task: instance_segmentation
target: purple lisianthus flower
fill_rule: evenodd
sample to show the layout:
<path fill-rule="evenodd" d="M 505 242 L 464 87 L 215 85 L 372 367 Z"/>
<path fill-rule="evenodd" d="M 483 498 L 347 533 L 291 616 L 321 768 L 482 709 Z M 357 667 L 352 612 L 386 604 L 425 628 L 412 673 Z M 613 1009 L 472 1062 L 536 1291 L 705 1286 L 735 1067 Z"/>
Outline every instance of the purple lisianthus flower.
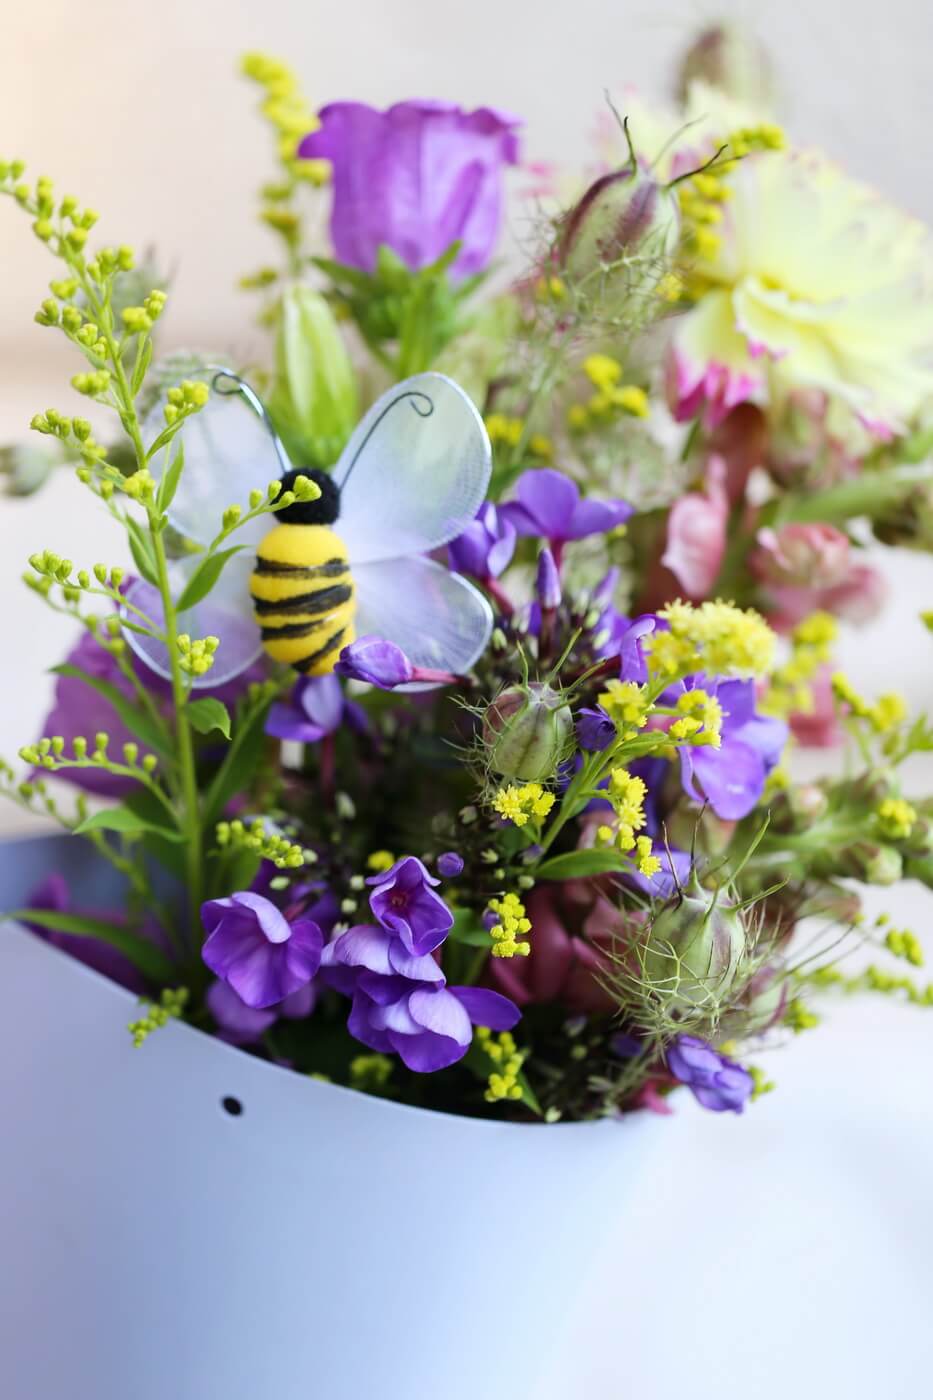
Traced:
<path fill-rule="evenodd" d="M 352 995 L 360 987 L 376 1000 L 385 999 L 385 987 L 392 987 L 396 997 L 402 984 L 435 984 L 444 982 L 444 976 L 438 964 L 430 953 L 412 954 L 399 936 L 380 925 L 356 925 L 338 936 L 322 950 L 321 974 L 326 983 L 345 995 Z"/>
<path fill-rule="evenodd" d="M 334 195 L 329 226 L 336 255 L 344 263 L 369 273 L 375 269 L 379 246 L 388 245 L 413 271 L 435 262 L 456 240 L 462 244 L 450 272 L 458 279 L 483 271 L 492 256 L 501 221 L 503 168 L 518 160 L 517 118 L 487 107 L 469 113 L 453 103 L 410 99 L 381 112 L 364 103 L 344 101 L 329 104 L 319 112 L 321 127 L 304 138 L 297 151 L 301 158 L 331 161 Z"/>
<path fill-rule="evenodd" d="M 563 543 L 599 533 L 606 533 L 629 518 L 634 508 L 621 500 L 603 501 L 581 498 L 578 485 L 559 470 L 549 468 L 537 468 L 524 471 L 516 483 L 516 500 L 507 502 L 499 507 L 500 516 L 511 523 L 519 535 L 541 537 L 549 541 L 556 554 Z"/>
<path fill-rule="evenodd" d="M 218 979 L 208 987 L 205 998 L 209 1010 L 217 1024 L 219 1037 L 232 1044 L 243 1045 L 256 1043 L 281 1015 L 290 1019 L 302 1019 L 313 1012 L 317 997 L 317 989 L 314 983 L 310 982 L 293 993 L 279 1004 L 264 1008 L 254 1008 L 247 1005 L 228 982 Z"/>
<path fill-rule="evenodd" d="M 577 741 L 582 749 L 592 752 L 603 752 L 616 738 L 615 724 L 600 706 L 591 708 L 587 707 L 581 708 L 577 715 L 576 724 Z"/>
<path fill-rule="evenodd" d="M 754 1086 L 751 1074 L 736 1063 L 721 1055 L 704 1040 L 688 1035 L 680 1035 L 667 1051 L 666 1056 L 669 1071 L 678 1081 L 688 1086 L 701 1106 L 716 1112 L 730 1111 L 741 1113 L 749 1100 Z"/>
<path fill-rule="evenodd" d="M 277 738 L 305 743 L 315 743 L 326 736 L 335 733 L 344 722 L 358 731 L 366 728 L 366 719 L 361 707 L 346 698 L 337 676 L 330 674 L 320 676 L 299 678 L 286 701 L 273 704 L 265 725 L 265 732 Z"/>
<path fill-rule="evenodd" d="M 514 553 L 517 535 L 514 525 L 503 517 L 492 502 L 486 502 L 479 509 L 474 519 L 459 536 L 448 544 L 448 556 L 451 569 L 485 582 L 500 575 L 510 562 Z"/>
<path fill-rule="evenodd" d="M 357 639 L 342 650 L 335 669 L 338 674 L 348 679 L 363 681 L 383 689 L 392 689 L 399 685 L 411 682 L 414 676 L 414 668 L 405 653 L 395 644 L 375 636 L 367 635 Z"/>
<path fill-rule="evenodd" d="M 755 708 L 755 687 L 751 680 L 728 680 L 716 682 L 699 675 L 688 679 L 687 688 L 700 687 L 715 695 L 724 711 L 720 748 L 683 746 L 679 748 L 682 784 L 686 793 L 696 801 L 707 800 L 717 816 L 726 820 L 737 820 L 747 815 L 761 799 L 767 775 L 777 765 L 790 731 L 783 721 L 758 714 Z"/>
<path fill-rule="evenodd" d="M 393 986 L 390 990 L 396 994 L 392 1000 L 377 1000 L 361 988 L 355 993 L 348 1023 L 350 1033 L 368 1047 L 383 1053 L 397 1053 L 408 1068 L 415 1072 L 431 1072 L 445 1068 L 461 1059 L 471 1045 L 474 1025 L 481 1025 L 497 1031 L 509 1030 L 518 1022 L 521 1013 L 513 1002 L 499 993 L 478 987 L 413 987 L 408 984 L 399 991 Z"/>
<path fill-rule="evenodd" d="M 443 941 L 453 924 L 453 916 L 445 903 L 431 888 L 440 884 L 416 857 L 408 856 L 397 861 L 389 870 L 368 879 L 367 883 L 374 887 L 369 906 L 381 926 L 401 940 L 408 952 L 418 956 L 429 953 Z"/>
<path fill-rule="evenodd" d="M 266 897 L 250 891 L 243 891 L 226 898 L 209 901 L 202 905 L 201 914 L 208 937 L 202 948 L 202 959 L 216 976 L 226 981 L 249 1007 L 259 1010 L 276 1004 L 308 984 L 317 972 L 321 959 L 323 937 L 319 924 L 304 916 L 291 921 Z"/>
<path fill-rule="evenodd" d="M 458 852 L 443 852 L 437 857 L 437 872 L 444 878 L 452 878 L 460 875 L 464 868 L 464 861 Z"/>

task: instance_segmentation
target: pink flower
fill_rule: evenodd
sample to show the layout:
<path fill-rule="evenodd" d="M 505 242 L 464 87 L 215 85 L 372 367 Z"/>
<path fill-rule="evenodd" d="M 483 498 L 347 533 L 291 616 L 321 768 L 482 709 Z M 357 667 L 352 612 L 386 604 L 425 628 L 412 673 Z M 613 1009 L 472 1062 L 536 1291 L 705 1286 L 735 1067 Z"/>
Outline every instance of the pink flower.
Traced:
<path fill-rule="evenodd" d="M 876 617 L 883 607 L 887 594 L 887 584 L 880 572 L 870 564 L 858 563 L 852 565 L 842 580 L 831 587 L 816 588 L 780 586 L 768 589 L 768 620 L 778 631 L 788 631 L 814 610 L 823 610 L 856 625 L 863 625 Z"/>
<path fill-rule="evenodd" d="M 763 528 L 758 532 L 756 549 L 749 560 L 753 572 L 765 583 L 803 587 L 810 589 L 831 588 L 842 583 L 851 573 L 849 538 L 830 523 L 792 523 L 781 526 L 778 530 Z"/>
<path fill-rule="evenodd" d="M 725 488 L 726 466 L 722 457 L 712 456 L 709 462 L 704 493 L 692 492 L 682 497 L 672 506 L 668 520 L 666 548 L 661 562 L 675 577 L 689 599 L 699 600 L 705 598 L 712 589 L 719 572 L 725 548 L 729 505 Z"/>
<path fill-rule="evenodd" d="M 696 362 L 677 347 L 670 352 L 667 367 L 667 396 L 673 415 L 678 422 L 686 422 L 702 414 L 704 427 L 709 430 L 715 429 L 736 406 L 752 399 L 761 388 L 762 378 L 739 367 L 712 359 L 705 363 Z"/>
<path fill-rule="evenodd" d="M 795 737 L 803 746 L 825 748 L 832 747 L 839 742 L 841 731 L 838 723 L 831 684 L 832 666 L 826 663 L 819 670 L 811 683 L 813 706 L 809 711 L 796 711 L 789 718 L 790 727 Z"/>

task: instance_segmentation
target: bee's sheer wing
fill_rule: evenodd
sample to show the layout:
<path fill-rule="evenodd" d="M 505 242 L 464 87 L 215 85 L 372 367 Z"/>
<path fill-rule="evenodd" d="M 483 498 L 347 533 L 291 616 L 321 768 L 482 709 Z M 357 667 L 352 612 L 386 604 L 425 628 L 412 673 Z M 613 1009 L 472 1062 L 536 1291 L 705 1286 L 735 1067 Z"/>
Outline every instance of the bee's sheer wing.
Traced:
<path fill-rule="evenodd" d="M 460 673 L 468 671 L 486 647 L 493 625 L 491 607 L 479 591 L 468 581 L 428 558 L 410 557 L 353 565 L 357 610 L 355 624 L 357 635 L 375 635 L 399 645 L 416 667 Z"/>
<path fill-rule="evenodd" d="M 334 472 L 341 491 L 341 514 L 335 529 L 346 542 L 352 565 L 426 553 L 458 536 L 471 520 L 485 497 L 491 470 L 490 444 L 483 421 L 469 397 L 448 377 L 432 372 L 412 376 L 390 390 L 375 403 L 354 432 Z"/>
<path fill-rule="evenodd" d="M 158 481 L 180 441 L 184 451 L 184 468 L 177 489 L 167 513 L 172 526 L 191 541 L 208 544 L 220 530 L 223 511 L 231 505 L 239 505 L 246 515 L 250 492 L 257 488 L 264 492 L 271 481 L 278 480 L 289 465 L 279 457 L 275 439 L 268 426 L 238 392 L 221 392 L 215 385 L 206 406 L 186 421 L 173 441 L 153 458 L 149 469 Z M 142 423 L 143 438 L 148 447 L 165 427 L 163 412 L 167 400 L 164 393 Z M 235 542 L 246 546 L 257 543 L 275 521 L 262 515 L 237 531 Z"/>

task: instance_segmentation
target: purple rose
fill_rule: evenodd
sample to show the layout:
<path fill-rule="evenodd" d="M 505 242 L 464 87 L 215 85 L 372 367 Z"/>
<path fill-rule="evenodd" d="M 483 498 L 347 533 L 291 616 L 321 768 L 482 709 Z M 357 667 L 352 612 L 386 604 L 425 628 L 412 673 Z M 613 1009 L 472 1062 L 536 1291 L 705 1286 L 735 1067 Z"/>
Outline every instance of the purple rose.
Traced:
<path fill-rule="evenodd" d="M 358 102 L 333 102 L 320 111 L 321 128 L 305 137 L 297 152 L 304 159 L 324 158 L 332 163 L 334 194 L 330 226 L 336 256 L 344 263 L 372 273 L 380 245 L 388 245 L 413 271 L 433 263 L 456 241 L 462 243 L 451 273 L 460 279 L 484 270 L 492 255 L 501 219 L 503 166 L 517 163 L 516 118 L 486 107 L 470 113 L 451 103 L 413 100 L 394 105 L 384 112 Z"/>
<path fill-rule="evenodd" d="M 517 537 L 514 525 L 502 516 L 493 503 L 487 501 L 479 509 L 474 519 L 459 536 L 448 544 L 448 556 L 451 569 L 471 576 L 485 583 L 490 579 L 498 577 L 509 564 L 513 556 Z"/>
<path fill-rule="evenodd" d="M 431 952 L 443 941 L 453 924 L 453 916 L 445 903 L 432 889 L 440 882 L 430 875 L 421 861 L 415 857 L 408 856 L 399 860 L 387 871 L 371 878 L 366 882 L 374 887 L 369 901 L 373 914 L 382 927 L 400 939 L 409 953 L 420 956 Z"/>
<path fill-rule="evenodd" d="M 226 981 L 249 1007 L 256 1009 L 270 1007 L 306 986 L 316 974 L 320 965 L 323 939 L 320 925 L 304 916 L 291 921 L 268 899 L 257 893 L 243 891 L 226 898 L 209 901 L 202 905 L 201 914 L 208 937 L 202 948 L 202 959 L 216 976 Z"/>
<path fill-rule="evenodd" d="M 680 751 L 682 785 L 688 795 L 696 801 L 707 800 L 717 816 L 726 820 L 737 820 L 747 815 L 761 799 L 767 775 L 779 760 L 789 732 L 784 721 L 757 714 L 755 707 L 755 689 L 752 680 L 711 681 L 700 675 L 688 679 L 687 686 L 696 685 L 715 695 L 723 710 L 720 748 L 681 746 Z"/>
<path fill-rule="evenodd" d="M 415 674 L 414 668 L 405 653 L 395 644 L 374 636 L 367 635 L 357 639 L 342 650 L 335 669 L 338 674 L 348 679 L 356 679 L 387 690 L 411 682 Z"/>
<path fill-rule="evenodd" d="M 274 737 L 308 744 L 317 742 L 326 736 L 336 732 L 344 722 L 358 731 L 366 729 L 366 720 L 362 708 L 345 698 L 338 676 L 332 674 L 313 677 L 301 677 L 295 684 L 287 700 L 272 705 L 264 730 Z"/>
<path fill-rule="evenodd" d="M 754 1086 L 751 1074 L 736 1063 L 721 1055 L 706 1042 L 690 1035 L 680 1035 L 668 1049 L 666 1055 L 668 1068 L 675 1079 L 688 1086 L 701 1106 L 716 1112 L 730 1111 L 741 1113 L 747 1104 Z"/>
<path fill-rule="evenodd" d="M 359 988 L 355 994 L 348 1024 L 350 1033 L 368 1047 L 382 1053 L 397 1053 L 408 1068 L 415 1072 L 433 1072 L 451 1065 L 463 1057 L 471 1044 L 474 1024 L 498 1031 L 510 1030 L 520 1018 L 520 1011 L 510 999 L 496 992 L 478 987 L 401 987 L 386 982 L 385 989 L 392 999 L 378 999 Z"/>
<path fill-rule="evenodd" d="M 551 468 L 527 469 L 516 482 L 516 500 L 507 502 L 499 508 L 500 516 L 511 523 L 519 535 L 540 537 L 549 541 L 557 558 L 563 543 L 611 530 L 629 518 L 633 508 L 622 500 L 602 501 L 581 498 L 578 485 L 562 472 Z"/>

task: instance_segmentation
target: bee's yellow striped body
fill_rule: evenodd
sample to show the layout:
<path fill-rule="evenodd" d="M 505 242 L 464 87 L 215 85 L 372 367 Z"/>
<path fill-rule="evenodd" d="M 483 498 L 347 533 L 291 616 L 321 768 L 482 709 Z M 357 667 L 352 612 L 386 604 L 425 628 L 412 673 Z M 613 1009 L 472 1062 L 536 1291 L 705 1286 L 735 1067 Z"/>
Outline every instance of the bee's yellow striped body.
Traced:
<path fill-rule="evenodd" d="M 255 620 L 261 628 L 264 649 L 272 658 L 310 676 L 331 673 L 342 649 L 354 639 L 354 588 L 345 545 L 326 524 L 279 524 L 260 541 L 251 586 Z"/>

